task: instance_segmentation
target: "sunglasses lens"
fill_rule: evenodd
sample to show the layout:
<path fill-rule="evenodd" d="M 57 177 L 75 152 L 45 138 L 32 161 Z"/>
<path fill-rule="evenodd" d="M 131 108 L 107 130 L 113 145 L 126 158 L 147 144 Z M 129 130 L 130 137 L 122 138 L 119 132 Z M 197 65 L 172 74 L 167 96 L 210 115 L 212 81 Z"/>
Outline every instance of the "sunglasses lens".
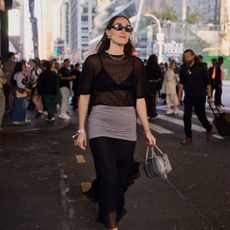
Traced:
<path fill-rule="evenodd" d="M 131 31 L 132 33 L 133 29 L 131 26 L 123 26 L 122 24 L 118 23 L 112 26 L 114 27 L 111 27 L 118 31 L 123 31 L 121 30 L 125 29 L 125 31 L 130 33 Z"/>
<path fill-rule="evenodd" d="M 126 26 L 125 29 L 126 32 L 132 32 L 133 30 L 134 29 L 130 26 Z"/>

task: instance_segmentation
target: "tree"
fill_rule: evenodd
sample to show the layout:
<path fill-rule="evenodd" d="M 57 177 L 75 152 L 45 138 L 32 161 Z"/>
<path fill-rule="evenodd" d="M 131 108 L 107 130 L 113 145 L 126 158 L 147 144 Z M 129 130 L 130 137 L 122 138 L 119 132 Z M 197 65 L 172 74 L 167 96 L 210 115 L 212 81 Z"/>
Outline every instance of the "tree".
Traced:
<path fill-rule="evenodd" d="M 191 24 L 195 24 L 199 22 L 201 17 L 201 15 L 199 13 L 195 12 L 191 12 L 190 14 L 189 12 L 186 19 L 187 23 Z"/>
<path fill-rule="evenodd" d="M 178 18 L 175 10 L 173 7 L 169 7 L 162 11 L 161 15 L 160 13 L 160 18 L 164 20 L 164 19 L 172 21 L 177 21 Z"/>

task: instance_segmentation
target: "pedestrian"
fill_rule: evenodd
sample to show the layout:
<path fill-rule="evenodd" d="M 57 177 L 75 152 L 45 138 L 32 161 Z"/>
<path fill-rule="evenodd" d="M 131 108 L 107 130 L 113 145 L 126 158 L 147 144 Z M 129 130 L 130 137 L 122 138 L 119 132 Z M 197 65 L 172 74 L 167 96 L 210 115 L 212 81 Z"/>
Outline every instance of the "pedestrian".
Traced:
<path fill-rule="evenodd" d="M 98 46 L 97 54 L 92 55 L 87 58 L 83 66 L 81 77 L 81 82 L 79 104 L 79 117 L 77 143 L 84 151 L 87 147 L 87 136 L 89 136 L 89 143 L 94 159 L 99 189 L 99 211 L 97 221 L 104 224 L 109 229 L 118 229 L 118 222 L 125 213 L 124 206 L 124 193 L 127 189 L 129 173 L 133 163 L 133 158 L 136 141 L 136 112 L 141 120 L 148 145 L 155 145 L 155 139 L 151 132 L 148 121 L 145 100 L 144 80 L 145 70 L 143 62 L 138 58 L 132 55 L 134 51 L 130 38 L 133 29 L 128 18 L 121 16 L 115 16 L 109 22 L 106 28 L 103 36 Z M 92 107 L 88 123 L 88 135 L 86 134 L 85 125 L 85 121 L 89 107 L 89 101 Z"/>
<path fill-rule="evenodd" d="M 77 105 L 79 94 L 79 83 L 81 71 L 80 70 L 80 63 L 76 63 L 74 67 L 74 70 L 72 71 L 72 75 L 76 77 L 75 78 L 73 81 L 73 85 L 72 87 L 73 95 L 72 102 L 73 110 L 75 111 L 77 109 Z"/>
<path fill-rule="evenodd" d="M 25 86 L 25 77 L 26 65 L 21 62 L 17 62 L 15 66 L 15 69 L 12 75 L 11 81 L 11 85 L 13 90 L 13 103 L 11 112 L 10 116 L 12 124 L 18 125 L 22 125 L 27 123 L 26 118 L 26 100 L 27 94 L 29 91 Z"/>
<path fill-rule="evenodd" d="M 42 96 L 38 94 L 37 84 L 39 77 L 42 72 L 41 64 L 39 59 L 37 58 L 36 58 L 31 61 L 31 66 L 32 68 L 30 76 L 30 80 L 32 88 L 32 100 L 35 105 L 35 110 L 36 108 L 37 113 L 35 117 L 37 119 L 39 119 L 43 117 L 43 112 L 44 108 L 42 98 Z"/>
<path fill-rule="evenodd" d="M 8 58 L 3 65 L 3 71 L 7 81 L 4 87 L 5 94 L 6 100 L 6 108 L 7 110 L 11 110 L 12 106 L 13 97 L 13 93 L 10 81 L 11 81 L 12 75 L 14 71 L 16 63 L 16 58 L 15 53 L 11 52 L 8 53 Z"/>
<path fill-rule="evenodd" d="M 38 93 L 40 95 L 42 95 L 44 103 L 48 113 L 48 117 L 47 121 L 53 121 L 55 120 L 55 116 L 54 115 L 56 111 L 56 107 L 58 100 L 57 96 L 58 76 L 56 72 L 51 71 L 51 63 L 48 61 L 44 61 L 42 64 L 43 70 L 38 79 L 38 85 L 37 83 Z"/>
<path fill-rule="evenodd" d="M 180 72 L 180 81 L 179 85 L 178 96 L 179 100 L 182 100 L 182 95 L 183 89 L 185 93 L 184 102 L 184 114 L 183 118 L 184 122 L 184 127 L 186 138 L 182 142 L 182 144 L 187 145 L 192 143 L 192 130 L 191 128 L 192 124 L 191 120 L 192 116 L 193 107 L 198 118 L 204 127 L 207 131 L 207 137 L 212 137 L 212 126 L 209 122 L 206 115 L 205 107 L 206 99 L 206 95 L 208 98 L 208 103 L 210 104 L 212 103 L 211 88 L 207 68 L 203 64 L 198 62 L 196 59 L 195 53 L 189 49 L 184 51 L 183 55 L 183 59 L 184 63 L 181 67 Z"/>
<path fill-rule="evenodd" d="M 66 113 L 68 113 L 69 99 L 71 93 L 70 88 L 70 82 L 76 77 L 71 75 L 70 66 L 70 60 L 65 58 L 63 66 L 59 71 L 59 84 L 62 98 L 61 103 L 60 113 L 59 117 L 63 119 L 70 119 L 70 116 Z"/>
<path fill-rule="evenodd" d="M 222 91 L 223 91 L 222 89 L 224 77 L 224 71 L 222 66 L 224 62 L 224 58 L 221 56 L 219 57 L 218 58 L 218 63 L 216 69 L 216 76 L 214 80 L 215 95 L 214 97 L 215 105 L 219 107 L 224 106 L 222 103 Z"/>
<path fill-rule="evenodd" d="M 209 78 L 212 90 L 212 94 L 213 96 L 213 92 L 215 88 L 215 81 L 217 73 L 217 66 L 218 62 L 216 58 L 213 58 L 212 61 L 212 65 L 208 70 L 209 74 Z"/>
<path fill-rule="evenodd" d="M 154 54 L 152 55 L 151 55 L 147 61 L 146 67 L 146 71 L 147 77 L 148 87 L 149 93 L 146 100 L 147 102 L 148 115 L 150 119 L 154 119 L 157 118 L 156 104 L 157 98 L 157 93 L 161 88 L 162 78 L 161 69 L 158 63 L 158 59 L 156 55 Z"/>
<path fill-rule="evenodd" d="M 179 112 L 178 107 L 179 103 L 176 89 L 177 85 L 177 84 L 179 81 L 179 75 L 175 73 L 176 67 L 176 63 L 173 61 L 171 61 L 169 65 L 169 67 L 165 74 L 162 89 L 163 93 L 166 94 L 166 105 L 167 107 L 166 114 L 178 114 Z M 172 109 L 173 106 L 173 111 Z"/>
<path fill-rule="evenodd" d="M 4 88 L 3 88 L 6 83 L 6 79 L 2 69 L 2 60 L 4 59 L 0 58 L 0 130 L 2 130 L 3 116 L 4 118 L 5 108 L 5 99 Z"/>

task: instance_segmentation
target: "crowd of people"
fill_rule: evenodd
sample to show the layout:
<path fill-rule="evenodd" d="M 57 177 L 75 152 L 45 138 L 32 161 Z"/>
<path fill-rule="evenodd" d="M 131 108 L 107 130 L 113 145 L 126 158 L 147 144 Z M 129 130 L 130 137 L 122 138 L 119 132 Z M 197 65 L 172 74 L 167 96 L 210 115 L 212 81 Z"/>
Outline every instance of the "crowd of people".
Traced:
<path fill-rule="evenodd" d="M 61 65 L 55 59 L 51 61 L 44 60 L 40 61 L 39 58 L 31 59 L 27 62 L 23 60 L 17 62 L 15 54 L 10 51 L 8 58 L 5 62 L 0 58 L 0 122 L 1 128 L 5 111 L 9 111 L 10 122 L 15 125 L 28 123 L 32 121 L 26 117 L 26 110 L 36 110 L 35 119 L 44 118 L 47 114 L 47 121 L 55 121 L 55 114 L 57 111 L 57 107 L 61 107 L 59 117 L 63 119 L 70 119 L 69 102 L 70 96 L 74 112 L 77 108 L 78 88 L 79 85 L 81 64 L 77 63 L 72 66 L 69 59 L 65 59 Z M 153 54 L 145 62 L 145 70 L 147 78 L 146 97 L 148 116 L 150 120 L 157 118 L 157 113 L 156 104 L 160 98 L 166 106 L 166 114 L 179 114 L 178 108 L 179 104 L 178 91 L 180 71 L 181 64 L 171 59 L 168 63 L 158 63 L 158 57 Z M 223 106 L 221 98 L 222 94 L 222 82 L 224 78 L 223 64 L 224 60 L 222 56 L 212 60 L 212 66 L 208 67 L 207 63 L 204 63 L 202 55 L 197 55 L 195 61 L 202 64 L 207 70 L 209 75 L 209 79 L 211 86 L 211 93 L 214 97 L 214 102 L 216 106 Z"/>
<path fill-rule="evenodd" d="M 70 119 L 69 112 L 69 99 L 72 98 L 73 111 L 77 109 L 77 90 L 80 74 L 80 64 L 70 65 L 70 59 L 65 59 L 61 65 L 55 60 L 47 61 L 49 60 L 40 60 L 39 58 L 31 59 L 27 62 L 23 60 L 17 62 L 15 53 L 9 52 L 8 59 L 4 62 L 1 57 L 0 61 L 0 126 L 2 130 L 4 114 L 8 114 L 10 124 L 15 125 L 23 125 L 31 122 L 27 115 L 27 110 L 35 111 L 35 119 L 39 119 L 46 118 L 47 121 L 51 122 L 55 120 L 55 115 L 58 111 L 58 106 L 60 109 L 59 117 L 62 119 Z"/>
<path fill-rule="evenodd" d="M 161 99 L 166 106 L 166 114 L 178 114 L 179 112 L 178 107 L 180 99 L 178 97 L 178 88 L 180 80 L 180 72 L 182 64 L 177 62 L 172 59 L 165 63 L 158 63 L 158 57 L 153 54 L 145 62 L 147 79 L 148 91 L 149 89 L 148 95 L 146 98 L 149 119 L 151 120 L 157 118 L 157 112 L 156 107 L 158 99 Z M 203 62 L 203 58 L 202 55 L 196 55 L 194 61 L 203 65 L 206 70 L 207 70 L 211 87 L 211 95 L 213 98 L 214 104 L 218 107 L 223 107 L 222 100 L 222 89 L 224 77 L 224 73 L 223 66 L 224 60 L 222 56 L 212 59 L 212 64 L 209 68 L 207 63 Z"/>

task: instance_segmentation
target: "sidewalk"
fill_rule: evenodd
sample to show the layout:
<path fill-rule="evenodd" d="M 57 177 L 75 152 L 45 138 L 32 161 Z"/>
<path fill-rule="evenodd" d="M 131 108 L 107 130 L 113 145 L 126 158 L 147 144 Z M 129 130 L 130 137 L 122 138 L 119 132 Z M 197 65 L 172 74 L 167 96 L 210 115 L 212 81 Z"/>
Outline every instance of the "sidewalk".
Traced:
<path fill-rule="evenodd" d="M 23 125 L 14 125 L 10 124 L 8 117 L 8 114 L 5 115 L 3 126 L 3 130 L 0 131 L 0 134 L 9 133 L 20 133 L 36 131 L 42 131 L 40 130 L 48 131 L 52 131 L 59 130 L 71 124 L 75 118 L 75 115 L 73 114 L 71 115 L 71 119 L 69 120 L 65 120 L 58 117 L 58 114 L 56 114 L 56 119 L 54 122 L 50 122 L 46 121 L 46 116 L 40 119 L 36 119 L 35 116 L 35 112 L 33 111 L 28 111 L 27 109 L 27 119 L 31 120 L 31 122 L 27 124 Z"/>
<path fill-rule="evenodd" d="M 224 86 L 230 86 L 230 80 L 224 80 L 223 83 Z"/>

